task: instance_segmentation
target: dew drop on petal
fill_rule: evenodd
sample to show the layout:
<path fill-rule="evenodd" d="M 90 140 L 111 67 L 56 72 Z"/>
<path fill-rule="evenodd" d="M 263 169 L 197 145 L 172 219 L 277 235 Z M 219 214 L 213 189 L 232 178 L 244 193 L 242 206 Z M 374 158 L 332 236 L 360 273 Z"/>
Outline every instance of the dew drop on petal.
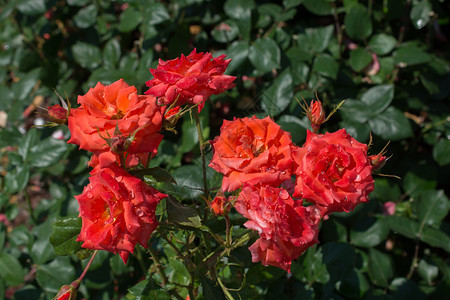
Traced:
<path fill-rule="evenodd" d="M 87 192 L 86 195 L 86 196 L 88 199 L 92 199 L 93 198 L 93 194 L 91 192 Z"/>

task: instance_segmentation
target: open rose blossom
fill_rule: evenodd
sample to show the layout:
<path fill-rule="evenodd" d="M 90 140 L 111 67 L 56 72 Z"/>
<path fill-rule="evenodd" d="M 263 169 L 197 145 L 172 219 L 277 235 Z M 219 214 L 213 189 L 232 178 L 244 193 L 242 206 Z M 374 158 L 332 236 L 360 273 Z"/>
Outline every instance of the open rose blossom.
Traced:
<path fill-rule="evenodd" d="M 116 164 L 101 170 L 89 178 L 90 183 L 85 187 L 82 194 L 75 197 L 79 204 L 79 215 L 82 219 L 82 228 L 77 240 L 83 242 L 82 247 L 89 249 L 105 250 L 119 255 L 126 264 L 129 255 L 134 249 L 135 245 L 139 242 L 144 248 L 148 248 L 147 242 L 157 225 L 155 214 L 156 207 L 159 201 L 167 196 L 149 186 L 139 179 L 130 175 Z"/>
<path fill-rule="evenodd" d="M 367 156 L 368 146 L 357 141 L 348 134 L 345 129 L 341 129 L 333 133 L 317 134 L 307 131 L 307 138 L 305 144 L 301 147 L 297 148 L 293 156 L 295 161 L 298 166 L 295 172 L 297 176 L 294 196 L 305 198 L 319 207 L 324 215 L 333 212 L 347 212 L 351 210 L 360 203 L 367 202 L 369 193 L 373 191 L 374 187 L 374 181 L 371 175 L 372 171 L 371 163 Z"/>
<path fill-rule="evenodd" d="M 161 105 L 170 105 L 176 101 L 176 105 L 183 105 L 187 103 L 193 105 L 198 104 L 199 113 L 204 106 L 204 102 L 213 94 L 218 95 L 235 86 L 234 81 L 236 77 L 223 74 L 225 71 L 231 59 L 225 59 L 226 55 L 222 55 L 214 59 L 211 53 L 196 53 L 196 48 L 187 56 L 181 55 L 181 58 L 165 61 L 159 60 L 159 66 L 155 69 L 150 70 L 154 78 L 145 83 L 150 89 L 145 93 L 151 95 L 158 97 Z"/>
<path fill-rule="evenodd" d="M 291 149 L 293 145 L 290 134 L 281 129 L 270 117 L 259 119 L 254 116 L 251 118 L 244 118 L 231 121 L 224 120 L 219 136 L 211 143 L 214 150 L 214 154 L 209 166 L 224 175 L 222 186 L 222 191 L 234 191 L 241 187 L 243 183 L 255 184 L 259 183 L 264 184 L 268 184 L 277 186 L 285 180 L 290 179 L 293 171 L 293 160 L 291 154 Z"/>
<path fill-rule="evenodd" d="M 71 139 L 67 142 L 79 145 L 83 149 L 96 153 L 110 150 L 105 138 L 114 138 L 117 127 L 122 137 L 129 137 L 136 133 L 134 139 L 127 149 L 128 153 L 143 153 L 147 152 L 155 155 L 158 147 L 163 137 L 160 133 L 162 121 L 162 114 L 160 108 L 156 103 L 156 99 L 152 96 L 138 95 L 135 87 L 129 85 L 121 79 L 109 85 L 105 86 L 99 82 L 95 87 L 90 89 L 86 95 L 78 97 L 79 108 L 71 110 L 68 122 L 68 125 L 71 132 Z"/>
<path fill-rule="evenodd" d="M 243 225 L 247 228 L 258 231 L 260 238 L 249 248 L 252 254 L 252 261 L 255 262 L 261 261 L 262 265 L 272 265 L 283 269 L 289 272 L 292 260 L 296 259 L 309 247 L 318 242 L 317 235 L 319 230 L 318 225 L 321 216 L 315 206 L 304 207 L 301 200 L 294 201 L 286 190 L 269 186 L 257 186 L 245 184 L 235 203 L 236 210 L 249 220 Z"/>

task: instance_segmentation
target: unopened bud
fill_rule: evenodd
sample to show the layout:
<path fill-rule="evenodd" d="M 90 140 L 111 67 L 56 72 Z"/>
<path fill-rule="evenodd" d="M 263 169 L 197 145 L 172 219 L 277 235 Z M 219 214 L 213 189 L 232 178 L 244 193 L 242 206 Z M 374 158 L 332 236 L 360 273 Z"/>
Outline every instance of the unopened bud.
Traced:
<path fill-rule="evenodd" d="M 221 216 L 226 215 L 228 214 L 231 208 L 231 204 L 230 204 L 228 199 L 227 199 L 222 191 L 219 191 L 216 196 L 211 203 L 210 208 L 213 213 L 217 216 Z"/>
<path fill-rule="evenodd" d="M 386 163 L 386 161 L 387 157 L 380 154 L 376 154 L 378 155 L 372 155 L 368 157 L 372 166 L 372 171 L 377 171 L 381 169 Z"/>
<path fill-rule="evenodd" d="M 73 286 L 69 285 L 63 285 L 60 289 L 58 293 L 52 300 L 75 300 L 76 298 L 77 291 L 76 290 Z"/>
<path fill-rule="evenodd" d="M 48 114 L 52 121 L 58 124 L 65 124 L 67 123 L 68 115 L 69 115 L 68 110 L 62 107 L 61 105 L 57 104 L 47 108 Z"/>
<path fill-rule="evenodd" d="M 323 108 L 322 104 L 320 100 L 312 100 L 310 106 L 308 107 L 307 116 L 310 122 L 311 122 L 311 126 L 314 132 L 317 132 L 320 128 L 321 124 L 325 122 L 325 112 Z"/>
<path fill-rule="evenodd" d="M 127 152 L 128 149 L 131 144 L 132 140 L 128 137 L 122 136 L 118 136 L 111 138 L 109 142 L 112 153 L 113 152 L 118 154 Z"/>

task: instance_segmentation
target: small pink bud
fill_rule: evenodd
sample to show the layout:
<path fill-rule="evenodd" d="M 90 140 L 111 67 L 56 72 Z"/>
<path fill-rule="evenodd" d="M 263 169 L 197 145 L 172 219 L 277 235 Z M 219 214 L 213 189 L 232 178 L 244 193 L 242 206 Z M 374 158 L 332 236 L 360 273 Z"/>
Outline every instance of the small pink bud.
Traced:
<path fill-rule="evenodd" d="M 48 114 L 49 116 L 52 120 L 53 121 L 58 124 L 65 124 L 67 123 L 68 115 L 69 114 L 67 109 L 63 108 L 61 105 L 57 104 L 47 108 Z"/>
<path fill-rule="evenodd" d="M 111 151 L 118 154 L 126 152 L 131 144 L 132 140 L 130 138 L 122 136 L 118 136 L 111 138 L 110 141 L 109 140 Z"/>
<path fill-rule="evenodd" d="M 386 215 L 390 216 L 394 215 L 396 208 L 396 203 L 391 201 L 390 201 L 383 203 L 383 214 Z"/>

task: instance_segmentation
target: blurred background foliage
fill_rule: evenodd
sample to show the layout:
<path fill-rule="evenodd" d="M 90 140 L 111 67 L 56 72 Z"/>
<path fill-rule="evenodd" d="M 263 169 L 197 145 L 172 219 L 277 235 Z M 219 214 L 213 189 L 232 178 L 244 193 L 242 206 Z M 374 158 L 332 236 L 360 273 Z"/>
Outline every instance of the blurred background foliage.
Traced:
<path fill-rule="evenodd" d="M 57 256 L 49 240 L 54 219 L 77 215 L 77 204 L 73 196 L 80 193 L 88 178 L 87 154 L 66 143 L 69 131 L 61 126 L 58 139 L 53 128 L 32 128 L 45 122 L 45 107 L 60 102 L 54 90 L 76 106 L 76 98 L 98 82 L 108 84 L 122 78 L 143 93 L 159 58 L 165 60 L 188 54 L 193 48 L 233 58 L 226 73 L 237 76 L 237 86 L 227 94 L 212 97 L 201 115 L 205 135 L 210 139 L 217 135 L 223 119 L 253 115 L 270 116 L 291 134 L 296 145 L 303 145 L 309 124 L 296 100 L 321 98 L 328 112 L 342 100 L 347 101 L 325 126 L 329 132 L 345 127 L 357 140 L 368 143 L 371 133 L 374 139 L 369 154 L 377 154 L 389 140 L 388 155 L 393 155 L 381 172 L 402 178 L 377 176 L 371 201 L 349 214 L 334 214 L 322 224 L 319 245 L 310 249 L 293 264 L 291 275 L 277 268 L 252 264 L 247 246 L 235 249 L 218 273 L 225 285 L 240 291 L 229 291 L 235 298 L 247 299 L 443 299 L 450 294 L 450 234 L 449 211 L 450 145 L 449 103 L 450 83 L 450 2 L 442 0 L 344 0 L 222 1 L 190 0 L 168 1 L 134 0 L 127 1 L 85 0 L 2 0 L 0 7 L 0 218 L 0 299 L 48 299 L 55 295 L 59 287 L 76 279 L 86 263 L 75 256 Z M 136 256 L 125 267 L 119 257 L 100 252 L 78 294 L 89 299 L 170 299 L 169 290 L 177 288 L 184 297 L 183 286 L 190 284 L 192 268 L 179 263 L 176 253 L 156 237 L 151 243 L 165 265 L 171 285 L 160 287 L 161 278 L 146 273 L 154 266 L 141 247 L 136 249 Z M 190 204 L 200 193 L 202 183 L 195 125 L 187 118 L 177 126 L 178 135 L 168 132 L 151 166 L 165 167 L 180 185 L 164 186 L 178 200 Z M 225 297 L 214 281 L 204 275 L 196 284 L 200 299 L 220 299 Z M 209 169 L 209 186 L 218 188 L 221 178 Z M 225 229 L 221 218 L 208 225 L 220 234 Z M 180 230 L 175 236 L 186 244 L 190 235 Z"/>

